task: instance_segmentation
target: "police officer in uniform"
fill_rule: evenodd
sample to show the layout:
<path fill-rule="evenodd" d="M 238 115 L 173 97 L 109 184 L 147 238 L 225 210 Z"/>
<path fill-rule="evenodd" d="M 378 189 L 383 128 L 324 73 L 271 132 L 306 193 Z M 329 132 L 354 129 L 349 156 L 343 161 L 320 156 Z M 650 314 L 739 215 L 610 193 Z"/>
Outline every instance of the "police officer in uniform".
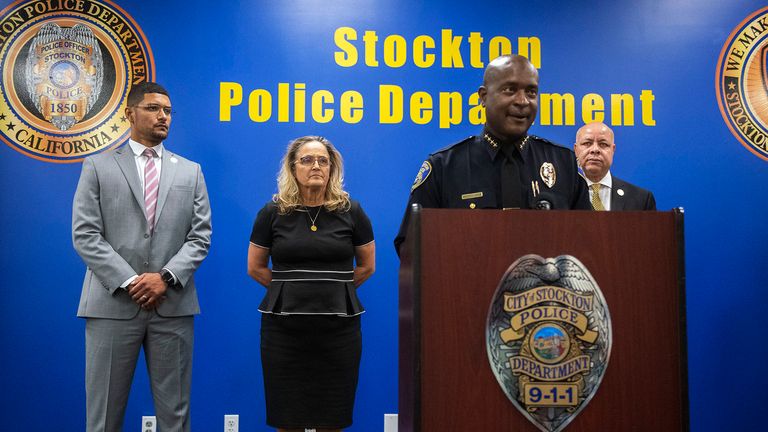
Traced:
<path fill-rule="evenodd" d="M 486 123 L 482 133 L 431 154 L 421 167 L 413 184 L 409 201 L 395 244 L 398 255 L 406 234 L 411 205 L 417 203 L 426 208 L 507 209 L 591 209 L 588 192 L 584 180 L 579 176 L 574 152 L 544 139 L 527 133 L 536 116 L 538 108 L 538 71 L 524 56 L 511 55 L 496 58 L 486 67 L 482 86 L 477 90 L 486 112 Z"/>

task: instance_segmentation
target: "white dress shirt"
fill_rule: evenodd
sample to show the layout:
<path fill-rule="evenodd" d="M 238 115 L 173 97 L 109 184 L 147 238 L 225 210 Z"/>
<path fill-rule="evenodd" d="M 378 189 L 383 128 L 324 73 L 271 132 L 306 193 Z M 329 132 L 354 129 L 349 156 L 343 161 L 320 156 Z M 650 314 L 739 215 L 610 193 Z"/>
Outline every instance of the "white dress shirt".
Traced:
<path fill-rule="evenodd" d="M 142 190 L 144 190 L 144 172 L 149 159 L 149 158 L 143 155 L 143 153 L 147 147 L 131 139 L 129 139 L 128 145 L 133 152 Z M 156 146 L 152 147 L 156 153 L 157 156 L 153 158 L 156 167 L 158 179 L 160 178 L 162 165 L 162 156 L 164 149 L 163 144 L 161 143 Z M 135 275 L 125 281 L 121 286 L 121 288 L 125 288 L 139 276 Z M 175 282 L 177 280 L 176 276 L 169 270 Z"/>
<path fill-rule="evenodd" d="M 144 171 L 148 161 L 148 158 L 142 154 L 147 147 L 142 144 L 132 140 L 129 140 L 129 145 L 134 155 L 142 190 L 144 190 Z M 158 178 L 160 178 L 162 165 L 162 154 L 164 150 L 163 144 L 161 143 L 154 147 L 150 147 L 156 152 L 157 156 L 153 158 L 155 163 Z"/>

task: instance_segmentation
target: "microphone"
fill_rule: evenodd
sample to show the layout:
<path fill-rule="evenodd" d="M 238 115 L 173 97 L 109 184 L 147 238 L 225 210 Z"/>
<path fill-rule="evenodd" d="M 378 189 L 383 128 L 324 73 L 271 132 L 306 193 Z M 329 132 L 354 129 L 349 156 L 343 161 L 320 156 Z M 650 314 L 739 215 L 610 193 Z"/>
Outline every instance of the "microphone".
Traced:
<path fill-rule="evenodd" d="M 553 206 L 552 205 L 551 197 L 548 191 L 541 192 L 537 179 L 531 182 L 531 189 L 528 198 L 529 198 L 528 202 L 531 209 L 540 210 L 551 210 Z"/>
<path fill-rule="evenodd" d="M 551 210 L 552 208 L 552 204 L 549 200 L 545 199 L 540 199 L 534 204 L 534 209 L 539 210 Z"/>
<path fill-rule="evenodd" d="M 543 191 L 533 198 L 532 203 L 532 209 L 539 210 L 553 210 L 555 206 L 554 205 L 555 200 L 553 194 L 549 191 Z"/>

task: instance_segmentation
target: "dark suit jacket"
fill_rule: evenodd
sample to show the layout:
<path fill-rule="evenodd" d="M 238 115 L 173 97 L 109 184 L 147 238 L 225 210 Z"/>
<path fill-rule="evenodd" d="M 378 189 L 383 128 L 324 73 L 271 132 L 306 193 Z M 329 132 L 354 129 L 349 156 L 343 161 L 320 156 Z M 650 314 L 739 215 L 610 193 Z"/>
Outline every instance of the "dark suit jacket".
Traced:
<path fill-rule="evenodd" d="M 656 210 L 656 203 L 653 194 L 648 190 L 636 186 L 626 182 L 612 175 L 611 206 L 611 211 L 629 211 Z M 623 195 L 618 193 L 620 190 L 623 191 Z"/>

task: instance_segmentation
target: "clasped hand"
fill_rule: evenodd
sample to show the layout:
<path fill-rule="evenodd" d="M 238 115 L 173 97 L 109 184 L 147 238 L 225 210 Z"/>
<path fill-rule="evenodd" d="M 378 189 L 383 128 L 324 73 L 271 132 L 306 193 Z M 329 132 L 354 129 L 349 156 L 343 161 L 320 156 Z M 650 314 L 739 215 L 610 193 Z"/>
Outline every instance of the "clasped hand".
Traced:
<path fill-rule="evenodd" d="M 145 273 L 138 276 L 128 287 L 128 292 L 134 302 L 143 308 L 148 310 L 158 307 L 166 297 L 165 294 L 167 287 L 166 283 L 162 279 L 160 273 Z"/>

